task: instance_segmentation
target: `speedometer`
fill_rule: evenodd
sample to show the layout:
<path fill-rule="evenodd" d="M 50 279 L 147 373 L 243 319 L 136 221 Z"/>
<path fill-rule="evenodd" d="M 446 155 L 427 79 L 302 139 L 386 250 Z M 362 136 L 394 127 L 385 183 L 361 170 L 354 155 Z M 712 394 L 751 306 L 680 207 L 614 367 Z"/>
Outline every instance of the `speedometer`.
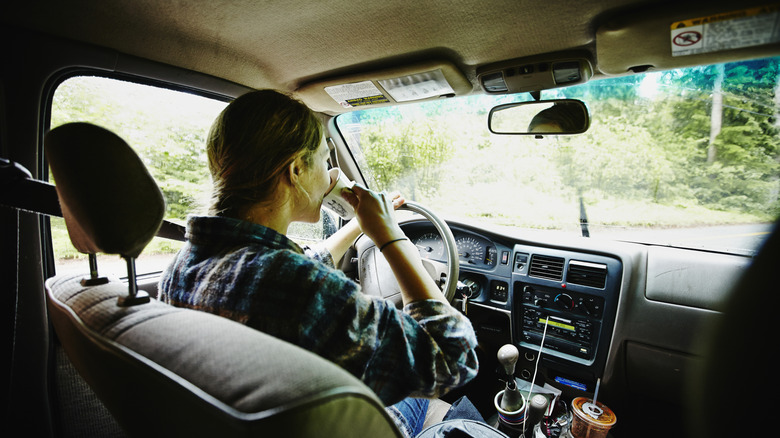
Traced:
<path fill-rule="evenodd" d="M 485 255 L 485 248 L 477 239 L 470 237 L 461 237 L 456 242 L 458 252 L 460 259 L 466 261 L 471 264 L 481 263 L 484 259 Z"/>
<path fill-rule="evenodd" d="M 444 260 L 444 245 L 440 236 L 436 233 L 426 233 L 412 240 L 412 241 L 418 249 L 419 253 L 422 258 L 440 260 Z"/>

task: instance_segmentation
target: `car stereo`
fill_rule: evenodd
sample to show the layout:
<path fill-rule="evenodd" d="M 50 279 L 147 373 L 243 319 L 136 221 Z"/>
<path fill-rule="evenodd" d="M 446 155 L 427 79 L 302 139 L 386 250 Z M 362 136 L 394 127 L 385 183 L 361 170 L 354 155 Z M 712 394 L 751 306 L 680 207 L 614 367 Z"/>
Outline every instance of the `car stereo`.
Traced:
<path fill-rule="evenodd" d="M 590 385 L 603 374 L 609 350 L 619 298 L 622 273 L 622 262 L 616 257 L 537 247 L 517 244 L 514 248 L 511 296 L 513 342 L 527 356 L 536 358 L 541 354 L 541 365 L 549 375 L 566 374 Z"/>
<path fill-rule="evenodd" d="M 562 291 L 539 289 L 533 286 L 516 283 L 515 288 L 521 287 L 523 291 L 521 303 L 522 309 L 521 341 L 540 346 L 543 335 L 545 339 L 545 347 L 562 353 L 590 360 L 594 358 L 596 336 L 600 330 L 605 298 L 586 294 Z"/>

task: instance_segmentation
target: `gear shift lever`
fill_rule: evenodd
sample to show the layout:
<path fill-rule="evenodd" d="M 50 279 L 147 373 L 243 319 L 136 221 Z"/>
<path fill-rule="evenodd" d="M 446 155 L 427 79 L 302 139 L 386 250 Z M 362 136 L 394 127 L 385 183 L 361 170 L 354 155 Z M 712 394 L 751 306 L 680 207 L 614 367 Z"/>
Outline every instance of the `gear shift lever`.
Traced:
<path fill-rule="evenodd" d="M 498 360 L 507 376 L 507 387 L 516 387 L 514 377 L 515 367 L 519 357 L 519 351 L 513 344 L 507 344 L 500 348 L 497 355 Z"/>
<path fill-rule="evenodd" d="M 507 344 L 500 348 L 497 355 L 498 360 L 507 376 L 506 387 L 501 398 L 500 405 L 501 409 L 508 412 L 513 412 L 522 408 L 524 404 L 523 398 L 519 391 L 515 382 L 514 372 L 517 361 L 519 357 L 519 351 L 513 344 Z"/>

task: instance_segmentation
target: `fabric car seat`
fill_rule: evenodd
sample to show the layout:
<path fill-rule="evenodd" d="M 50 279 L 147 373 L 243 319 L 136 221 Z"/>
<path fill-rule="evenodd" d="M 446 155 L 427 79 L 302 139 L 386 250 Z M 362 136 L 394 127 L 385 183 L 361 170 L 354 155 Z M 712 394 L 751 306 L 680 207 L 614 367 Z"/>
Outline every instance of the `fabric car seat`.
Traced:
<path fill-rule="evenodd" d="M 685 436 L 695 438 L 750 436 L 761 436 L 776 428 L 772 419 L 776 413 L 771 395 L 774 391 L 777 373 L 776 353 L 778 342 L 774 336 L 778 333 L 777 310 L 773 304 L 780 291 L 780 287 L 775 279 L 780 263 L 780 220 L 776 220 L 771 232 L 731 292 L 722 312 L 714 322 L 703 331 L 704 356 L 688 377 L 687 400 L 685 414 L 687 421 Z"/>
<path fill-rule="evenodd" d="M 102 128 L 84 123 L 74 123 L 55 128 L 45 136 L 45 153 L 56 183 L 57 192 L 71 240 L 78 251 L 92 255 L 98 252 L 119 255 L 128 261 L 128 281 L 100 277 L 93 257 L 89 274 L 56 276 L 46 281 L 48 311 L 57 337 L 74 366 L 120 424 L 132 436 L 254 436 L 401 437 L 377 396 L 362 382 L 333 363 L 303 349 L 230 320 L 212 314 L 169 306 L 139 291 L 135 285 L 134 261 L 159 229 L 165 207 L 161 192 L 137 155 L 122 139 Z"/>

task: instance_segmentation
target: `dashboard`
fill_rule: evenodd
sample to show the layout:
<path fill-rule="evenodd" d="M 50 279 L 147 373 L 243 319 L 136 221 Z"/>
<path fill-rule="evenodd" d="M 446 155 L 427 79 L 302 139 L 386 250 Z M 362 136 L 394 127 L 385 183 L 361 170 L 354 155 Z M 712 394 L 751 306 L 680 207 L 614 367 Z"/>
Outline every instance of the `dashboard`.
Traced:
<path fill-rule="evenodd" d="M 459 285 L 455 306 L 465 308 L 480 341 L 492 350 L 511 342 L 521 351 L 521 359 L 518 365 L 518 376 L 531 381 L 538 357 L 548 380 L 581 391 L 593 391 L 597 381 L 604 373 L 618 306 L 623 266 L 619 257 L 609 254 L 576 251 L 550 246 L 541 246 L 462 225 L 450 225 L 457 247 L 460 268 Z M 431 224 L 426 222 L 410 222 L 403 225 L 404 231 L 417 248 L 423 259 L 448 262 L 442 238 Z"/>
<path fill-rule="evenodd" d="M 661 394 L 668 400 L 684 401 L 687 394 L 688 376 L 699 368 L 706 344 L 701 337 L 719 320 L 733 285 L 751 263 L 751 257 L 678 248 L 521 229 L 501 228 L 448 220 L 457 248 L 459 268 L 458 289 L 452 305 L 465 313 L 475 329 L 480 346 L 480 374 L 475 385 L 489 393 L 497 382 L 496 353 L 503 345 L 511 343 L 521 352 L 514 374 L 521 379 L 555 387 L 571 396 L 593 394 L 600 383 L 605 394 L 654 398 Z M 349 257 L 349 272 L 359 272 L 362 290 L 379 290 L 383 299 L 394 299 L 397 287 L 385 287 L 395 281 L 389 266 L 369 238 L 361 238 L 355 243 L 354 257 Z M 437 273 L 446 272 L 440 265 L 447 261 L 441 237 L 428 220 L 413 218 L 400 222 L 402 229 Z"/>

